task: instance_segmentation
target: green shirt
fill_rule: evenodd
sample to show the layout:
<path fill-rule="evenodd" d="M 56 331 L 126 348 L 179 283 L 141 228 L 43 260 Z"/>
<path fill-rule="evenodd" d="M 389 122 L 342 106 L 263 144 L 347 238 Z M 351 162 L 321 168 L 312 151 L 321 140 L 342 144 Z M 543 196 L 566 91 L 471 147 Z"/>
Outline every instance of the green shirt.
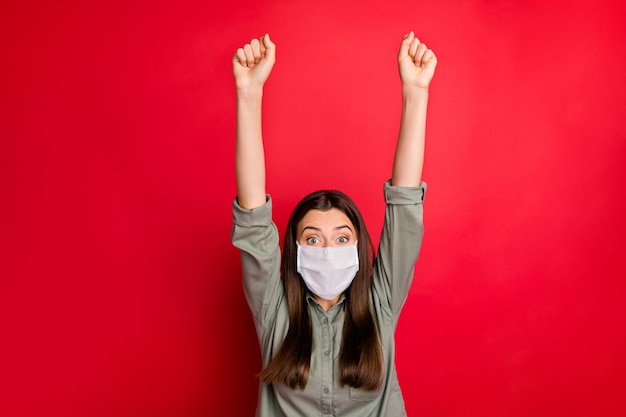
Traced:
<path fill-rule="evenodd" d="M 312 296 L 307 297 L 312 323 L 313 341 L 310 373 L 306 389 L 292 389 L 282 384 L 260 384 L 257 417 L 302 416 L 387 417 L 406 416 L 405 406 L 396 373 L 394 335 L 399 315 L 409 291 L 423 236 L 423 202 L 426 184 L 422 183 L 420 187 L 403 187 L 391 186 L 389 181 L 384 184 L 386 212 L 377 255 L 373 268 L 374 280 L 371 292 L 374 317 L 378 324 L 384 359 L 384 382 L 379 390 L 373 392 L 340 385 L 337 371 L 344 317 L 344 297 L 326 313 Z M 244 210 L 234 200 L 232 242 L 241 252 L 244 292 L 252 314 L 261 350 L 263 367 L 267 365 L 279 348 L 287 332 L 289 324 L 287 302 L 280 274 L 280 253 L 278 231 L 272 220 L 272 200 L 268 195 L 266 204 L 252 210 Z"/>

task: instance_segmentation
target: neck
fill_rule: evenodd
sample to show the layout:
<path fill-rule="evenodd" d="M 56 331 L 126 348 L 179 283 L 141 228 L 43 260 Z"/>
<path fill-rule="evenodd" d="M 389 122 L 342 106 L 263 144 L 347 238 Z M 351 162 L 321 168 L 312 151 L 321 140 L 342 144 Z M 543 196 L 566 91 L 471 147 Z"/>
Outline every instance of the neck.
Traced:
<path fill-rule="evenodd" d="M 338 303 L 341 297 L 341 295 L 332 300 L 325 300 L 314 294 L 312 295 L 315 299 L 320 305 L 324 310 L 326 312 L 327 312 L 334 306 Z"/>

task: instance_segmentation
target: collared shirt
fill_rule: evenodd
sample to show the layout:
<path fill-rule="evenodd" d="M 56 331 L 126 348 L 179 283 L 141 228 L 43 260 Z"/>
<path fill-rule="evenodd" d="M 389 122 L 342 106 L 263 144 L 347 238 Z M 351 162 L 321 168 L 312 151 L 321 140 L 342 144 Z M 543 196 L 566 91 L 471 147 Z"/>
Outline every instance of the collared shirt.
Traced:
<path fill-rule="evenodd" d="M 261 382 L 256 416 L 260 417 L 301 416 L 387 417 L 406 416 L 404 402 L 396 374 L 394 335 L 399 315 L 410 288 L 423 236 L 423 200 L 427 184 L 423 183 L 418 187 L 393 187 L 388 180 L 384 185 L 386 208 L 384 224 L 373 269 L 374 278 L 371 295 L 374 316 L 378 326 L 384 361 L 384 380 L 379 390 L 371 391 L 340 385 L 338 374 L 338 358 L 341 347 L 345 300 L 344 296 L 327 313 L 310 294 L 307 299 L 312 324 L 312 351 L 308 381 L 305 389 L 292 389 L 282 384 L 265 384 Z M 287 302 L 280 274 L 280 252 L 277 228 L 272 220 L 272 200 L 268 195 L 266 204 L 252 210 L 241 209 L 235 198 L 233 205 L 233 217 L 232 242 L 241 252 L 244 293 L 252 314 L 261 350 L 263 367 L 268 364 L 280 347 L 289 326 Z"/>

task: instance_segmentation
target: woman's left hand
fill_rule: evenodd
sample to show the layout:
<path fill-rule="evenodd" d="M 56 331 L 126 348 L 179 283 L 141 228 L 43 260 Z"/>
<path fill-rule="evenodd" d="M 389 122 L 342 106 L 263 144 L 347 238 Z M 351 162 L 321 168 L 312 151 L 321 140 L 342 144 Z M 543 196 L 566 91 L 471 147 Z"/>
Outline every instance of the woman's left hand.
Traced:
<path fill-rule="evenodd" d="M 404 36 L 400 48 L 398 55 L 398 63 L 400 76 L 403 87 L 415 87 L 427 90 L 433 77 L 437 63 L 437 59 L 433 51 L 430 49 L 415 36 L 413 30 L 410 33 Z"/>

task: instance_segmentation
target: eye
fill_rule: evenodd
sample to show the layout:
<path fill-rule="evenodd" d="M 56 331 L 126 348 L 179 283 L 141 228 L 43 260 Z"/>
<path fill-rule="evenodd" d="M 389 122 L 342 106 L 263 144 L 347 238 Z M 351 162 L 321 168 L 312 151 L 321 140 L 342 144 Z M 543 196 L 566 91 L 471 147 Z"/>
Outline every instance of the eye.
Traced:
<path fill-rule="evenodd" d="M 318 238 L 316 237 L 310 237 L 306 239 L 306 242 L 310 245 L 314 245 L 320 242 Z"/>
<path fill-rule="evenodd" d="M 340 243 L 347 243 L 349 242 L 349 238 L 345 236 L 342 236 L 337 239 L 337 241 Z"/>

